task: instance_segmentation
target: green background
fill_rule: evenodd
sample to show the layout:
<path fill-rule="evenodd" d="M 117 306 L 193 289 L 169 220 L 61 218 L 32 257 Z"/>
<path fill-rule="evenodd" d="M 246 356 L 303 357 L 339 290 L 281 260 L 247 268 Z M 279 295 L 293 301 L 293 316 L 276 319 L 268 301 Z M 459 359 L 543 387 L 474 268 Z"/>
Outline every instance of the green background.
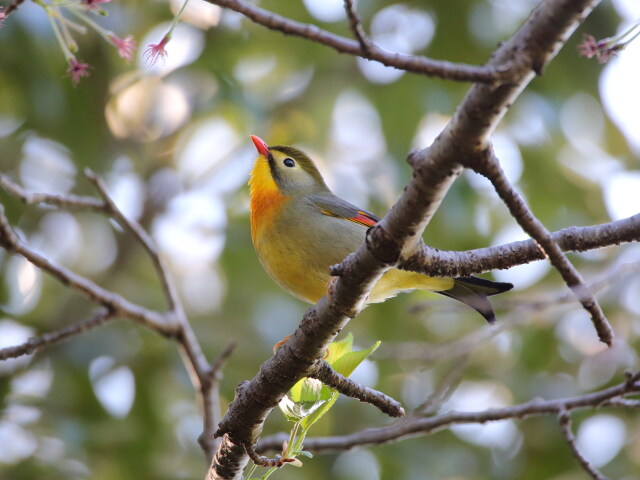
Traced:
<path fill-rule="evenodd" d="M 322 158 L 321 168 L 340 194 L 352 193 L 362 206 L 382 216 L 411 176 L 405 157 L 415 143 L 420 122 L 446 121 L 469 86 L 408 73 L 390 84 L 375 84 L 363 75 L 354 58 L 313 43 L 268 30 L 224 11 L 219 25 L 199 32 L 205 48 L 193 62 L 155 77 L 136 59 L 128 64 L 97 34 L 76 35 L 80 47 L 78 58 L 92 65 L 91 75 L 74 88 L 65 76 L 66 64 L 40 8 L 27 1 L 0 31 L 0 114 L 9 126 L 0 135 L 0 169 L 20 183 L 31 174 L 46 179 L 50 152 L 60 149 L 75 169 L 65 174 L 74 193 L 95 194 L 81 172 L 87 166 L 105 178 L 110 185 L 137 185 L 145 198 L 139 220 L 152 232 L 160 218 L 196 217 L 189 243 L 181 244 L 188 262 L 180 263 L 180 241 L 171 263 L 193 326 L 210 361 L 232 340 L 239 344 L 225 367 L 221 390 L 224 411 L 238 382 L 253 377 L 277 340 L 293 330 L 308 307 L 280 289 L 263 271 L 251 245 L 246 182 L 254 152 L 248 136 L 253 133 L 274 144 L 295 144 Z M 174 343 L 138 325 L 121 320 L 35 355 L 28 363 L 0 371 L 0 426 L 15 425 L 35 446 L 31 454 L 0 464 L 1 479 L 159 479 L 202 478 L 207 466 L 197 442 L 201 421 L 192 388 Z M 415 292 L 369 308 L 347 326 L 360 348 L 383 341 L 364 372 L 377 377 L 376 387 L 412 408 L 422 402 L 454 365 L 463 364 L 462 385 L 479 386 L 507 403 L 576 395 L 620 381 L 623 370 L 637 365 L 640 325 L 637 313 L 622 300 L 635 269 L 611 270 L 621 254 L 634 252 L 626 246 L 571 257 L 588 281 L 605 280 L 598 296 L 621 341 L 612 352 L 599 351 L 586 315 L 574 300 L 558 301 L 565 289 L 556 272 L 549 270 L 538 282 L 495 299 L 499 323 L 513 326 L 496 338 L 479 341 L 464 359 L 454 342 L 484 336 L 488 328 L 477 314 L 444 298 Z M 539 78 L 535 79 L 499 129 L 521 152 L 523 169 L 517 186 L 549 230 L 610 221 L 599 183 L 587 181 L 559 160 L 570 142 L 561 126 L 561 114 L 570 98 L 597 107 L 600 65 L 577 55 L 576 48 L 583 31 L 601 38 L 615 31 L 619 19 L 610 5 L 602 5 Z M 513 445 L 491 446 L 468 442 L 448 430 L 390 445 L 306 458 L 302 469 L 284 468 L 274 479 L 577 479 L 586 476 L 573 458 L 554 417 L 516 421 Z M 151 264 L 135 241 L 95 214 L 80 212 L 60 218 L 50 209 L 26 206 L 1 191 L 0 199 L 12 224 L 29 240 L 47 251 L 70 241 L 74 252 L 62 257 L 61 263 L 147 307 L 161 309 L 165 304 Z M 450 2 L 403 2 L 410 12 L 428 11 L 436 28 L 431 44 L 415 53 L 456 62 L 482 64 L 510 31 L 495 18 L 505 5 L 461 0 Z M 424 236 L 429 245 L 456 251 L 490 245 L 498 231 L 513 222 L 491 192 L 474 187 L 474 180 L 464 174 L 453 186 Z M 11 256 L 0 252 L 2 320 L 30 327 L 35 336 L 85 318 L 94 306 L 44 274 L 36 301 L 14 307 L 16 278 Z M 99 357 L 111 358 L 111 371 L 123 366 L 132 376 L 136 391 L 131 408 L 122 419 L 109 413 L 98 398 L 88 367 Z M 137 2 L 106 4 L 110 16 L 96 20 L 122 36 L 133 33 L 139 42 L 153 27 L 172 18 L 166 2 Z M 340 435 L 391 422 L 372 407 L 342 398 L 310 433 L 317 435 Z M 633 478 L 640 468 L 639 419 L 630 412 L 608 411 L 626 423 L 625 446 L 603 471 L 613 478 Z M 180 160 L 197 127 L 218 120 L 233 134 L 197 144 L 204 161 L 190 170 Z M 631 171 L 638 160 L 610 119 L 603 115 L 604 131 L 599 147 Z M 350 37 L 348 22 L 319 23 L 299 1 L 264 1 L 261 6 L 303 22 L 311 22 L 336 33 Z M 352 151 L 337 143 L 334 132 L 338 104 L 352 99 L 369 113 L 343 118 L 342 128 L 360 128 L 359 121 L 375 125 L 361 136 L 349 133 Z M 174 199 L 195 192 L 220 208 L 210 223 Z M 104 111 L 119 101 L 136 118 L 117 136 Z M 38 394 L 19 393 L 15 383 L 30 372 L 41 372 L 51 383 Z M 215 238 L 224 249 L 200 266 L 188 255 L 191 244 L 201 248 Z M 543 140 L 531 143 L 513 133 L 517 126 L 534 129 L 533 117 L 544 126 Z M 367 31 L 375 14 L 393 2 L 371 1 L 359 6 Z M 261 60 L 273 66 L 255 81 L 242 80 L 241 64 L 255 69 Z M 24 146 L 35 138 L 51 141 L 32 165 Z M 286 430 L 288 424 L 277 410 L 267 419 L 264 435 Z M 133 85 L 141 85 L 148 103 L 144 108 L 121 94 Z M 383 142 L 378 158 L 361 157 L 358 147 Z M 177 126 L 167 126 L 161 107 L 175 115 L 184 107 L 187 112 Z M 481 42 L 468 26 L 472 18 L 485 19 L 477 25 L 487 40 Z M 575 414 L 575 430 L 594 412 Z M 178 107 L 171 102 L 176 90 L 184 101 Z M 24 408 L 34 416 L 14 421 Z M 296 95 L 286 95 L 287 85 L 300 88 Z M 580 341 L 570 336 L 577 321 Z M 408 356 L 436 355 L 433 361 Z M 487 408 L 480 397 L 476 409 Z"/>

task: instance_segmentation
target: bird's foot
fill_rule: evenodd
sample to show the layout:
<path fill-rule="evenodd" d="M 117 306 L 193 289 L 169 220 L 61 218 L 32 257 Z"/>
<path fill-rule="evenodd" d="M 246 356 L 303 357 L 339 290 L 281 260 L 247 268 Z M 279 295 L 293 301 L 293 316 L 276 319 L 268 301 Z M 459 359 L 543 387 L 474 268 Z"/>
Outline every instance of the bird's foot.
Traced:
<path fill-rule="evenodd" d="M 292 335 L 288 335 L 273 345 L 273 352 L 275 355 L 277 351 L 285 344 L 286 344 Z M 324 352 L 322 359 L 327 359 L 329 355 L 329 351 L 327 348 Z"/>
<path fill-rule="evenodd" d="M 338 277 L 331 277 L 328 282 L 327 287 L 327 292 L 329 296 L 333 295 L 334 291 L 335 285 L 338 279 Z"/>
<path fill-rule="evenodd" d="M 274 354 L 290 339 L 291 335 L 287 335 L 286 337 L 274 344 L 273 348 L 273 352 Z"/>

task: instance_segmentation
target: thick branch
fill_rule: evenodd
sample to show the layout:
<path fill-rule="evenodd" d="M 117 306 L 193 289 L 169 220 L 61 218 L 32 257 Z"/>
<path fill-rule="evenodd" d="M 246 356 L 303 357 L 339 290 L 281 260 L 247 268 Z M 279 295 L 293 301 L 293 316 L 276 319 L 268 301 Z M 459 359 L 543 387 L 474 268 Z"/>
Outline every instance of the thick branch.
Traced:
<path fill-rule="evenodd" d="M 216 432 L 217 436 L 226 435 L 214 459 L 209 475 L 210 479 L 238 479 L 247 460 L 246 454 L 236 447 L 253 440 L 255 433 L 260 431 L 264 419 L 285 393 L 301 378 L 308 375 L 315 360 L 321 357 L 328 344 L 346 324 L 350 316 L 357 312 L 370 288 L 380 276 L 403 255 L 412 255 L 421 240 L 421 234 L 441 202 L 449 187 L 461 170 L 460 158 L 482 151 L 488 143 L 488 137 L 513 101 L 532 78 L 554 55 L 569 35 L 596 4 L 597 0 L 566 0 L 541 3 L 514 37 L 500 47 L 489 62 L 489 68 L 509 69 L 517 75 L 511 84 L 494 87 L 476 85 L 472 87 L 449 124 L 430 148 L 410 155 L 414 176 L 395 206 L 379 223 L 368 231 L 367 242 L 343 262 L 340 276 L 334 286 L 332 295 L 324 297 L 306 313 L 300 326 L 286 344 L 264 364 L 256 377 L 241 388 Z M 212 2 L 232 8 L 272 28 L 279 28 L 285 33 L 310 32 L 322 39 L 324 33 L 312 27 L 291 23 L 284 19 L 236 0 L 222 0 Z"/>
<path fill-rule="evenodd" d="M 368 48 L 364 48 L 360 42 L 337 35 L 321 29 L 315 25 L 298 22 L 258 7 L 243 0 L 205 0 L 210 3 L 218 5 L 240 13 L 256 23 L 273 30 L 279 31 L 287 35 L 294 35 L 329 47 L 339 52 L 377 61 L 385 65 L 409 72 L 417 73 L 452 80 L 481 82 L 490 84 L 511 78 L 508 72 L 496 68 L 492 65 L 483 67 L 460 64 L 417 56 L 412 56 L 389 52 L 368 41 Z"/>

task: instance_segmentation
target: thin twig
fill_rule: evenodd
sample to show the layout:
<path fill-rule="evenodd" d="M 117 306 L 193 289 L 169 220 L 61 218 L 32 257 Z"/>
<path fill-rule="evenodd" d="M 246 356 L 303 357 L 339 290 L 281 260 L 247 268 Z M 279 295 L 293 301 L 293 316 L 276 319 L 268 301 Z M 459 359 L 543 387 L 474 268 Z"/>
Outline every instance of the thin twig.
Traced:
<path fill-rule="evenodd" d="M 221 412 L 219 389 L 220 382 L 222 381 L 222 370 L 225 363 L 230 358 L 238 343 L 234 341 L 228 344 L 213 362 L 207 374 L 206 379 L 202 381 L 201 396 L 202 410 L 209 413 L 203 415 L 203 431 L 198 438 L 198 442 L 206 454 L 210 463 L 219 442 L 213 436 L 217 425 L 222 417 Z"/>
<path fill-rule="evenodd" d="M 106 212 L 112 217 L 140 243 L 150 258 L 163 287 L 163 291 L 168 302 L 170 311 L 174 314 L 181 326 L 183 332 L 177 337 L 180 343 L 187 343 L 186 348 L 193 351 L 186 353 L 192 357 L 194 367 L 199 370 L 197 374 L 202 379 L 208 375 L 209 367 L 205 357 L 202 353 L 199 343 L 187 319 L 185 311 L 170 273 L 154 241 L 138 222 L 131 220 L 125 216 L 115 203 L 108 193 L 107 188 L 102 179 L 89 169 L 85 169 L 85 176 L 93 183 L 104 202 Z"/>
<path fill-rule="evenodd" d="M 589 476 L 595 480 L 609 480 L 609 478 L 605 476 L 589 463 L 587 459 L 582 454 L 578 448 L 575 438 L 572 431 L 569 413 L 563 410 L 558 415 L 560 426 L 565 440 L 571 449 L 574 456 L 578 462 L 589 475 Z"/>
<path fill-rule="evenodd" d="M 344 0 L 344 7 L 349 19 L 350 28 L 360 45 L 365 57 L 370 55 L 371 40 L 368 37 L 363 29 L 361 20 L 356 9 L 354 0 Z"/>
<path fill-rule="evenodd" d="M 153 241 L 140 224 L 127 218 L 117 206 L 108 193 L 104 182 L 90 170 L 86 170 L 85 175 L 94 185 L 102 197 L 102 201 L 91 197 L 82 197 L 71 195 L 53 195 L 27 192 L 4 175 L 0 176 L 0 185 L 13 195 L 27 203 L 44 203 L 60 207 L 86 208 L 101 212 L 114 219 L 139 242 L 148 254 L 160 279 L 170 310 L 165 313 L 154 312 L 132 303 L 120 296 L 104 289 L 87 279 L 51 262 L 26 246 L 12 230 L 0 205 L 0 245 L 11 252 L 19 254 L 66 285 L 82 293 L 91 300 L 101 304 L 114 313 L 138 321 L 162 334 L 173 337 L 178 343 L 182 358 L 198 396 L 203 416 L 203 431 L 200 437 L 200 443 L 209 463 L 218 444 L 213 439 L 214 430 L 221 416 L 219 397 L 220 370 L 223 362 L 231 353 L 231 349 L 227 348 L 215 368 L 210 367 L 197 338 L 188 320 L 170 273 Z"/>
<path fill-rule="evenodd" d="M 5 17 L 7 17 L 12 13 L 17 10 L 17 8 L 26 0 L 13 0 L 7 7 L 5 11 Z"/>
<path fill-rule="evenodd" d="M 211 366 L 210 373 L 210 377 L 213 379 L 217 379 L 221 373 L 222 369 L 224 365 L 233 353 L 238 344 L 238 341 L 232 341 L 227 345 L 214 361 Z"/>
<path fill-rule="evenodd" d="M 280 455 L 276 455 L 273 459 L 258 455 L 253 446 L 250 442 L 246 442 L 244 445 L 247 454 L 254 463 L 259 466 L 268 468 L 275 467 L 279 468 L 283 466 L 287 463 L 295 462 L 295 459 L 291 458 L 284 458 Z"/>
<path fill-rule="evenodd" d="M 198 440 L 209 463 L 218 444 L 213 438 L 213 434 L 221 416 L 219 404 L 219 381 L 221 377 L 215 374 L 211 369 L 197 337 L 189 321 L 170 273 L 163 259 L 154 242 L 140 224 L 127 218 L 110 197 L 103 181 L 87 168 L 85 175 L 96 187 L 112 215 L 118 222 L 122 226 L 136 238 L 148 254 L 160 279 L 170 310 L 173 314 L 179 326 L 179 331 L 175 338 L 178 343 L 183 361 L 197 394 L 203 417 L 203 430 Z"/>
<path fill-rule="evenodd" d="M 317 361 L 313 371 L 308 376 L 317 379 L 341 393 L 352 398 L 360 400 L 361 402 L 368 403 L 376 407 L 384 413 L 392 417 L 401 417 L 406 414 L 400 403 L 381 392 L 366 387 L 355 382 L 333 370 L 327 362 L 321 359 Z"/>
<path fill-rule="evenodd" d="M 29 355 L 42 349 L 63 342 L 94 328 L 101 326 L 108 322 L 116 318 L 110 310 L 103 308 L 96 311 L 93 316 L 87 319 L 65 327 L 55 331 L 49 332 L 41 336 L 31 338 L 23 344 L 0 349 L 0 361 L 10 358 L 16 358 L 25 355 Z"/>
<path fill-rule="evenodd" d="M 475 66 L 431 59 L 426 57 L 406 55 L 390 52 L 370 43 L 368 52 L 363 49 L 359 41 L 354 40 L 340 36 L 319 28 L 315 25 L 298 22 L 258 7 L 243 0 L 205 0 L 208 2 L 238 12 L 252 21 L 265 27 L 289 35 L 297 36 L 334 49 L 338 52 L 367 58 L 398 69 L 410 72 L 457 81 L 468 81 L 492 84 L 498 82 L 511 80 L 511 74 L 507 71 L 485 66 Z"/>
<path fill-rule="evenodd" d="M 4 213 L 4 208 L 0 204 L 0 246 L 12 253 L 19 254 L 35 266 L 46 272 L 63 284 L 81 293 L 94 302 L 102 305 L 117 315 L 126 317 L 141 323 L 165 335 L 173 336 L 176 332 L 176 326 L 167 315 L 144 308 L 127 300 L 121 296 L 103 288 L 91 281 L 61 266 L 57 265 L 28 247 L 13 231 Z"/>
<path fill-rule="evenodd" d="M 6 191 L 26 204 L 31 205 L 40 203 L 53 206 L 69 208 L 78 208 L 91 210 L 105 213 L 107 208 L 104 202 L 94 197 L 68 194 L 63 195 L 59 194 L 52 194 L 28 192 L 22 187 L 14 182 L 5 174 L 0 173 L 0 186 L 6 190 Z"/>
<path fill-rule="evenodd" d="M 160 254 L 151 238 L 139 223 L 129 220 L 117 206 L 108 193 L 104 181 L 89 169 L 85 169 L 85 175 L 94 185 L 102 198 L 108 212 L 117 220 L 119 224 L 133 235 L 147 252 L 161 281 L 164 292 L 168 302 L 170 310 L 174 311 L 181 309 L 179 297 L 175 286 L 171 276 Z"/>
<path fill-rule="evenodd" d="M 595 297 L 586 284 L 581 275 L 570 262 L 544 225 L 535 217 L 525 202 L 508 180 L 492 148 L 488 148 L 483 158 L 476 162 L 472 162 L 470 166 L 476 171 L 490 180 L 499 196 L 507 206 L 511 214 L 525 232 L 533 238 L 548 258 L 551 263 L 559 272 L 585 310 L 589 312 L 595 328 L 601 341 L 611 347 L 613 340 L 613 330 L 601 309 Z"/>
<path fill-rule="evenodd" d="M 451 367 L 444 377 L 440 381 L 436 388 L 421 405 L 418 406 L 414 411 L 423 415 L 429 414 L 438 410 L 443 403 L 447 401 L 456 390 L 462 378 L 469 356 L 465 354 L 456 359 Z"/>
<path fill-rule="evenodd" d="M 499 322 L 489 327 L 475 329 L 469 334 L 446 343 L 436 344 L 415 341 L 400 342 L 396 344 L 384 343 L 376 352 L 377 358 L 392 358 L 397 360 L 419 362 L 423 367 L 450 359 L 463 357 L 473 351 L 481 344 L 519 326 L 530 324 L 535 317 L 538 322 L 552 322 L 554 317 L 547 314 L 560 305 L 575 301 L 572 293 L 566 290 L 559 292 L 555 289 L 552 293 L 537 293 L 535 299 L 530 300 L 524 299 L 520 296 L 516 297 L 511 300 L 503 300 L 502 305 L 507 312 L 501 316 Z M 639 273 L 640 262 L 621 264 L 614 263 L 603 276 L 589 285 L 592 291 L 599 292 L 625 281 L 626 275 Z"/>

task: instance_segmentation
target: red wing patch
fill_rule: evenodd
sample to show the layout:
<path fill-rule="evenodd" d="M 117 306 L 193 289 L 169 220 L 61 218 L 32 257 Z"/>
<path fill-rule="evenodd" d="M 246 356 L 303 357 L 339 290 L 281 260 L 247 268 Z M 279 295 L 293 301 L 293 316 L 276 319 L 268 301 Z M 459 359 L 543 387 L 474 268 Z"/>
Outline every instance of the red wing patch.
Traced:
<path fill-rule="evenodd" d="M 378 220 L 373 218 L 366 213 L 362 211 L 358 211 L 358 214 L 354 217 L 347 219 L 355 223 L 361 224 L 361 225 L 369 227 L 375 225 Z"/>
<path fill-rule="evenodd" d="M 358 224 L 362 225 L 366 227 L 370 227 L 376 224 L 379 220 L 366 212 L 357 210 L 357 215 L 353 217 L 344 217 L 333 213 L 325 209 L 320 211 L 325 215 L 334 217 L 338 218 L 342 218 Z"/>

